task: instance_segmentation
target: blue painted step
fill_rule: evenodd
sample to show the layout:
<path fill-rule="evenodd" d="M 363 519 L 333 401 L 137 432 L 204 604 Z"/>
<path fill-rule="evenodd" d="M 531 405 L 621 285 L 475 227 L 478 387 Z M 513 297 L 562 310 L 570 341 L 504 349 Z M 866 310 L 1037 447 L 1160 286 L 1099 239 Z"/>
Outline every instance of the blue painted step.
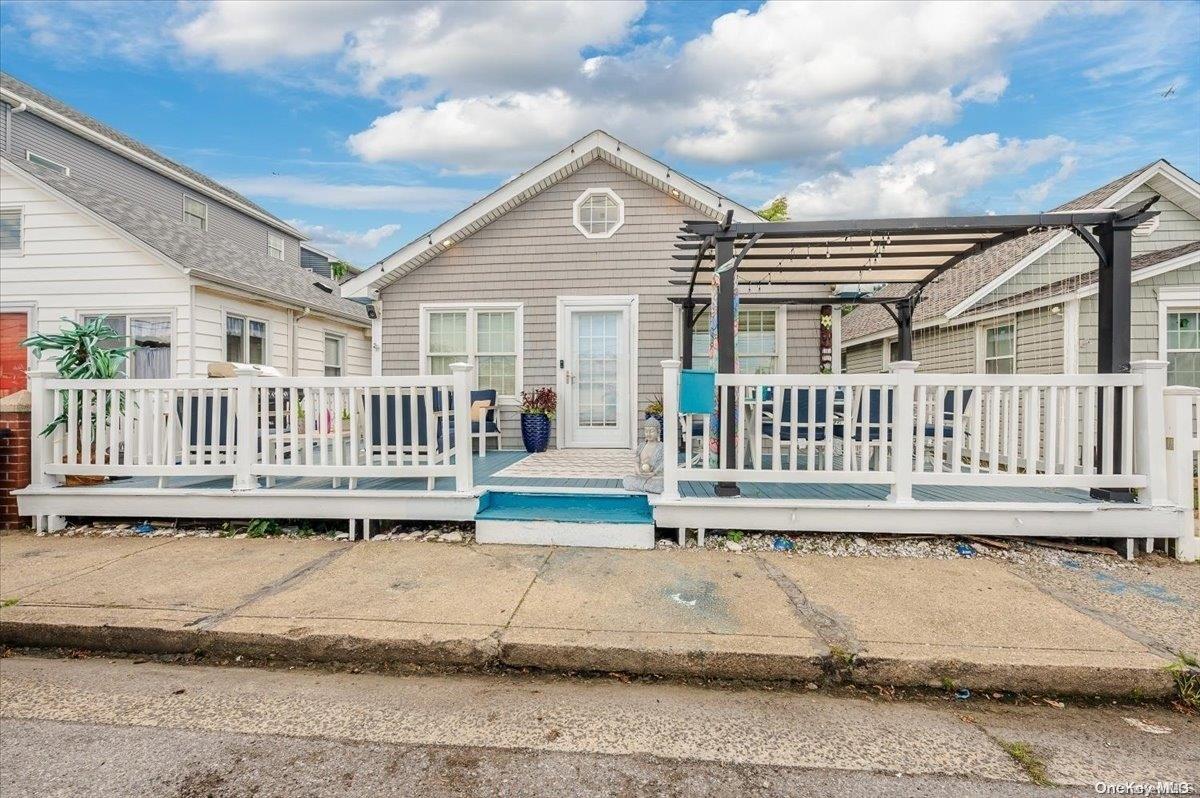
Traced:
<path fill-rule="evenodd" d="M 481 497 L 475 520 L 553 521 L 570 523 L 653 524 L 653 515 L 646 495 L 617 495 L 550 493 L 530 493 L 487 491 Z"/>

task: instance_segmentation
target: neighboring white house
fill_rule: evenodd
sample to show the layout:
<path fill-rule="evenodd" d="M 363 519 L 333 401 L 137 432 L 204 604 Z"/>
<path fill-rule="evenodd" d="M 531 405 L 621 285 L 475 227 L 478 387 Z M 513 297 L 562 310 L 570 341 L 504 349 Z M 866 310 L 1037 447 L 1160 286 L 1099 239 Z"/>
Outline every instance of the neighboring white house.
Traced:
<path fill-rule="evenodd" d="M 1097 255 L 1072 231 L 1035 231 L 973 257 L 933 281 L 924 292 L 914 314 L 913 357 L 924 371 L 959 373 L 1092 373 L 1097 367 Z M 1168 360 L 1168 382 L 1200 387 L 1200 183 L 1161 159 L 1061 206 L 1057 211 L 1120 207 L 1160 196 L 1154 207 L 1160 215 L 1133 232 L 1131 360 Z M 885 371 L 896 347 L 896 324 L 880 306 L 858 306 L 842 319 L 843 364 L 848 373 Z"/>
<path fill-rule="evenodd" d="M 268 365 L 291 375 L 358 375 L 371 373 L 371 322 L 366 305 L 343 298 L 336 282 L 301 265 L 302 234 L 249 200 L 6 74 L 0 92 L 0 312 L 5 315 L 0 349 L 7 372 L 16 370 L 8 361 L 27 357 L 15 345 L 25 332 L 58 330 L 63 318 L 78 321 L 103 314 L 127 342 L 139 346 L 128 365 L 128 375 L 137 378 L 204 376 L 211 362 L 233 361 Z"/>

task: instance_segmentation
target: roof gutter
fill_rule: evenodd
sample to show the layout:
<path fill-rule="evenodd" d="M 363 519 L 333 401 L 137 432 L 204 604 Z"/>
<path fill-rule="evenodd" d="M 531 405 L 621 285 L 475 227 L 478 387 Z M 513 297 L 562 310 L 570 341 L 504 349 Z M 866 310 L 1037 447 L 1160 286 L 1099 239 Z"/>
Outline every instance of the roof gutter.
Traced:
<path fill-rule="evenodd" d="M 286 233 L 302 241 L 307 239 L 301 232 L 281 221 L 232 198 L 218 192 L 200 182 L 166 166 L 120 143 L 34 101 L 29 101 L 9 89 L 0 87 L 0 97 L 21 106 L 23 110 L 28 110 L 47 119 L 77 135 L 101 145 L 143 166 L 177 181 L 202 194 L 232 207 L 276 229 Z"/>
<path fill-rule="evenodd" d="M 287 307 L 298 310 L 304 311 L 304 315 L 315 314 L 325 316 L 366 328 L 370 328 L 370 320 L 366 318 L 361 319 L 349 314 L 344 314 L 337 311 L 326 309 L 313 310 L 310 306 L 280 294 L 264 290 L 259 287 L 221 277 L 215 276 L 210 273 L 193 269 L 190 273 L 191 277 L 201 282 L 220 287 L 238 289 L 262 298 L 269 299 Z"/>

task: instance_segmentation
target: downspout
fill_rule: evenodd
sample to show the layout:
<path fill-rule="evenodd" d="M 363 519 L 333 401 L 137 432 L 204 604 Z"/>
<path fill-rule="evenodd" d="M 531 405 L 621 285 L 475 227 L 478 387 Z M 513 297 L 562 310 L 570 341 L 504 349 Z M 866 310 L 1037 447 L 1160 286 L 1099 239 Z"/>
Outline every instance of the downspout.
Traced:
<path fill-rule="evenodd" d="M 196 359 L 197 355 L 195 345 L 196 309 L 196 286 L 192 282 L 189 287 L 189 357 L 188 374 L 191 378 L 196 376 Z"/>
<path fill-rule="evenodd" d="M 298 376 L 298 363 L 297 326 L 297 322 L 311 314 L 311 308 L 305 307 L 301 313 L 297 316 L 294 310 L 289 313 L 289 327 L 290 369 L 291 376 Z"/>

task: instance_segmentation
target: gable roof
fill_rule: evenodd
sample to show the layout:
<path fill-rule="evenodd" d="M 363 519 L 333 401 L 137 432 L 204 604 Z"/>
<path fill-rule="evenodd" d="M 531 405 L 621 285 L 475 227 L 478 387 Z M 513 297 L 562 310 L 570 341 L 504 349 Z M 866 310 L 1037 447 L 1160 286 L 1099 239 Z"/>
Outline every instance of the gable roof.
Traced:
<path fill-rule="evenodd" d="M 406 275 L 515 207 L 597 159 L 602 159 L 711 218 L 719 218 L 732 208 L 735 221 L 762 221 L 754 211 L 733 201 L 705 185 L 683 175 L 672 168 L 601 130 L 596 130 L 564 148 L 537 165 L 514 178 L 432 230 L 418 237 L 342 286 L 347 296 L 364 296 Z"/>
<path fill-rule="evenodd" d="M 5 72 L 0 72 L 0 97 L 15 105 L 26 103 L 27 110 L 116 153 L 242 211 L 269 225 L 300 239 L 304 238 L 303 234 L 246 197 L 201 173 L 168 158 L 140 142 Z"/>
<path fill-rule="evenodd" d="M 51 191 L 122 230 L 192 276 L 267 299 L 332 315 L 358 323 L 367 324 L 367 310 L 361 303 L 342 297 L 336 283 L 301 267 L 271 258 L 265 253 L 254 253 L 210 231 L 203 232 L 187 225 L 181 219 L 155 211 L 95 185 L 22 160 L 16 161 L 0 156 L 0 163 L 40 183 Z"/>
<path fill-rule="evenodd" d="M 1039 230 L 1011 240 L 966 259 L 931 282 L 924 290 L 913 314 L 914 327 L 931 326 L 946 317 L 959 315 L 982 299 L 996 287 L 1074 234 L 1069 231 L 1059 230 Z M 1195 182 L 1161 158 L 1059 206 L 1054 211 L 1080 211 L 1112 206 L 1152 177 L 1162 176 L 1187 192 L 1196 192 Z M 842 319 L 842 346 L 882 336 L 894 330 L 895 322 L 883 307 L 878 305 L 861 305 Z M 908 286 L 891 285 L 880 290 L 876 296 L 903 296 L 910 290 Z M 1191 204 L 1195 208 L 1200 200 L 1198 192 Z"/>

